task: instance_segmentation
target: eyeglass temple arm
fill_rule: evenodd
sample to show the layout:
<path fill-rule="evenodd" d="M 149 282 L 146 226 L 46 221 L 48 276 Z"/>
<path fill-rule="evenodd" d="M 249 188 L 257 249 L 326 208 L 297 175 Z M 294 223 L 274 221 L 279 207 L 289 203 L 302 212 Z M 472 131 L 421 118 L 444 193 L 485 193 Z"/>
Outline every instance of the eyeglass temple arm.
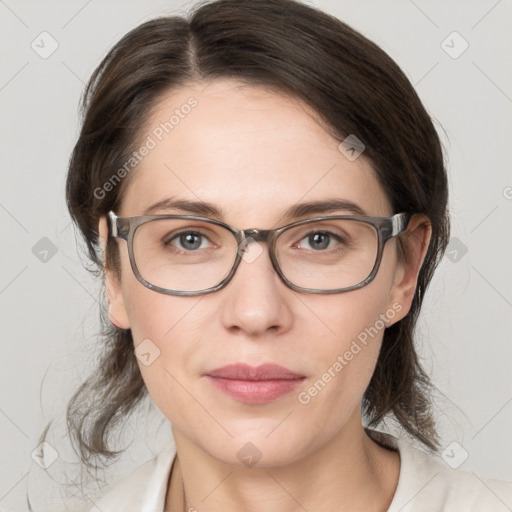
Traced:
<path fill-rule="evenodd" d="M 392 231 L 390 236 L 395 236 L 399 234 L 404 231 L 407 227 L 412 216 L 408 213 L 400 213 L 395 215 L 391 218 L 392 222 Z"/>
<path fill-rule="evenodd" d="M 109 232 L 111 236 L 115 238 L 119 237 L 119 233 L 117 221 L 118 217 L 111 211 L 109 211 L 108 213 L 108 217 L 109 223 L 108 221 L 109 227 Z"/>

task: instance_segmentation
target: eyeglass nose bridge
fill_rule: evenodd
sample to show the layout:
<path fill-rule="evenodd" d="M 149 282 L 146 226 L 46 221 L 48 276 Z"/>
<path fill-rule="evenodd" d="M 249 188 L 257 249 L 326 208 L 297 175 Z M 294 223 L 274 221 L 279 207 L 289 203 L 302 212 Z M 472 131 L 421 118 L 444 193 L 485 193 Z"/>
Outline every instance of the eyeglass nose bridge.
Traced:
<path fill-rule="evenodd" d="M 265 230 L 254 228 L 250 228 L 252 229 L 240 230 L 238 232 L 238 247 L 237 251 L 240 256 L 247 250 L 250 243 L 255 242 L 263 242 L 268 243 L 268 248 L 270 252 L 270 256 L 273 264 L 275 265 L 274 259 L 272 253 L 273 239 L 275 235 L 278 230 Z"/>
<path fill-rule="evenodd" d="M 275 240 L 278 234 L 282 231 L 281 229 L 267 230 L 252 228 L 244 230 L 236 230 L 235 235 L 238 240 L 237 256 L 233 266 L 230 272 L 226 278 L 218 288 L 224 287 L 229 283 L 234 276 L 243 259 L 246 263 L 251 263 L 267 249 L 273 269 L 285 284 L 290 283 L 283 274 L 280 268 L 274 253 L 275 249 Z M 264 242 L 268 244 L 266 249 L 260 247 L 259 251 L 249 256 L 246 253 L 251 242 Z"/>
<path fill-rule="evenodd" d="M 256 242 L 267 242 L 271 236 L 275 232 L 272 230 L 263 230 L 255 228 L 251 228 L 253 229 L 241 230 L 242 238 L 239 244 L 244 246 L 253 241 Z"/>
<path fill-rule="evenodd" d="M 260 253 L 256 253 L 247 259 L 246 252 L 251 242 L 262 242 L 267 243 L 267 250 L 273 269 L 281 278 L 286 284 L 287 282 L 279 266 L 275 253 L 275 242 L 277 235 L 283 230 L 280 228 L 267 230 L 255 228 L 243 230 L 237 231 L 238 239 L 237 260 L 234 266 L 233 275 L 242 259 L 250 264 L 266 249 L 260 248 Z"/>

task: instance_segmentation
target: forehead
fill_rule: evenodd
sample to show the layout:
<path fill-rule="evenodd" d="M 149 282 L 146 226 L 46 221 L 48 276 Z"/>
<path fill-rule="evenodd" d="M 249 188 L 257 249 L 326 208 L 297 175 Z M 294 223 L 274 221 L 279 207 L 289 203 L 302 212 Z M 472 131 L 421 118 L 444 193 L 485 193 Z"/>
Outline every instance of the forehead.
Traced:
<path fill-rule="evenodd" d="M 356 203 L 370 215 L 390 215 L 389 204 L 369 162 L 362 156 L 351 162 L 339 149 L 339 141 L 324 128 L 312 109 L 298 99 L 254 85 L 247 86 L 233 80 L 219 80 L 208 83 L 197 83 L 169 92 L 157 103 L 141 133 L 136 148 L 147 147 L 129 178 L 119 215 L 140 215 L 148 206 L 168 197 L 213 203 L 226 213 L 225 221 L 253 222 L 262 229 L 267 221 L 271 224 L 282 211 L 297 203 L 329 199 L 345 199 Z"/>

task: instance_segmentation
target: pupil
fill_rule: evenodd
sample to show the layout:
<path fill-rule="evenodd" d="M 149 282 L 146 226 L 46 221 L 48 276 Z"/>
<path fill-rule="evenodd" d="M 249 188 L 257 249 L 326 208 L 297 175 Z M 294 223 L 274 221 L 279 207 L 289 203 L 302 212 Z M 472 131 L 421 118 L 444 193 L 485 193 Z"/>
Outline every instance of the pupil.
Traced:
<path fill-rule="evenodd" d="M 309 238 L 309 242 L 311 246 L 315 249 L 323 249 L 327 248 L 329 244 L 330 238 L 328 234 L 320 233 L 315 233 L 317 234 L 310 235 Z"/>
<path fill-rule="evenodd" d="M 200 245 L 200 238 L 197 234 L 190 234 L 182 235 L 180 237 L 180 242 L 182 246 L 188 249 L 195 249 L 199 247 Z"/>

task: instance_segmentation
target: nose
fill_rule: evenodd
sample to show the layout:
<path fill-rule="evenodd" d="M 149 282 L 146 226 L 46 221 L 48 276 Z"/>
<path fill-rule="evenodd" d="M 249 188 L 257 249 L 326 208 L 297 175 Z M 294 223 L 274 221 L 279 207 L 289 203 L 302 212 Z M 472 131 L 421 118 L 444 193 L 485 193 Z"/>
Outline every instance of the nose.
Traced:
<path fill-rule="evenodd" d="M 290 329 L 292 322 L 292 311 L 290 305 L 290 301 L 293 291 L 284 284 L 273 267 L 268 252 L 268 247 L 266 243 L 252 242 L 245 245 L 241 261 L 233 277 L 226 287 L 218 292 L 223 297 L 221 316 L 224 327 L 233 332 L 243 332 L 248 335 L 255 336 L 269 332 L 282 333 Z"/>

